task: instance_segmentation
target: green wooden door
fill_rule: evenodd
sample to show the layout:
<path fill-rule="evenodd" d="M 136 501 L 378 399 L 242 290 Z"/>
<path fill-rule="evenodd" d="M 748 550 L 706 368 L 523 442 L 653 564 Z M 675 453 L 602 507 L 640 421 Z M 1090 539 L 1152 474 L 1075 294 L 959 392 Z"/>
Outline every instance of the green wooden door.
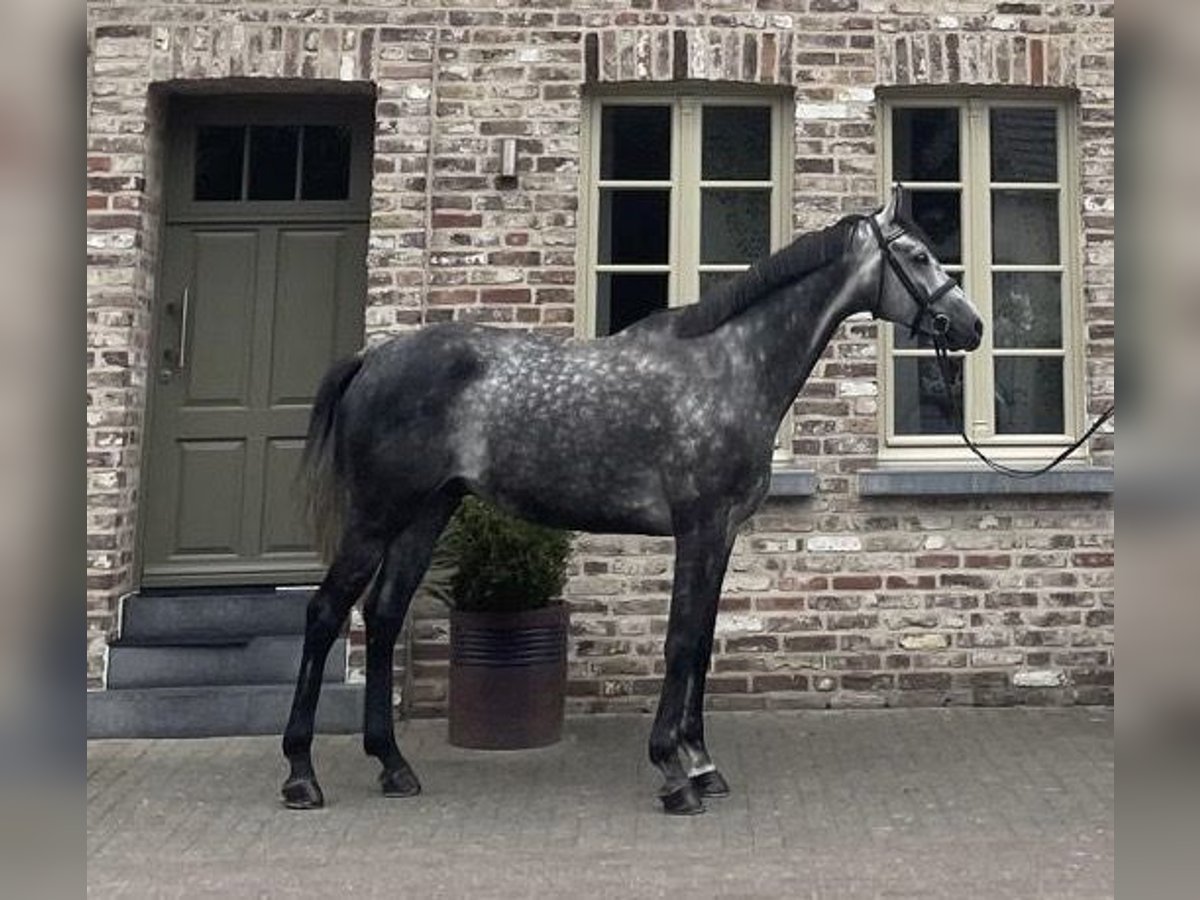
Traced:
<path fill-rule="evenodd" d="M 353 351 L 361 343 L 365 225 L 170 226 L 166 236 L 166 283 L 158 345 L 143 537 L 143 583 L 241 583 L 309 580 L 320 571 L 304 525 L 295 478 L 313 395 L 324 369 L 337 357 Z"/>
<path fill-rule="evenodd" d="M 332 361 L 359 348 L 362 342 L 367 229 L 364 204 L 304 202 L 299 174 L 294 178 L 296 195 L 255 202 L 255 159 L 275 167 L 266 174 L 287 188 L 279 165 L 303 166 L 304 126 L 290 124 L 287 110 L 272 104 L 278 125 L 236 124 L 248 112 L 222 105 L 211 128 L 203 116 L 190 116 L 180 128 L 168 199 L 151 361 L 151 401 L 141 510 L 140 560 L 143 586 L 309 583 L 319 578 L 321 568 L 305 525 L 296 476 L 312 401 L 322 374 Z M 201 178 L 203 146 L 214 131 L 223 139 L 240 127 L 245 149 L 237 195 L 206 202 L 214 177 Z M 278 145 L 292 134 L 298 150 L 271 158 L 253 142 Z M 264 120 L 262 110 L 251 110 L 251 123 Z"/>

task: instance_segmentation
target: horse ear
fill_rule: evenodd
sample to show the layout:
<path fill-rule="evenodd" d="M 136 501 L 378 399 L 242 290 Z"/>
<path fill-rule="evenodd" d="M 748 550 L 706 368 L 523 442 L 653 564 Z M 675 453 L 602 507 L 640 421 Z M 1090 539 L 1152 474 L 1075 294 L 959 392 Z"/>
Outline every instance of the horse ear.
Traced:
<path fill-rule="evenodd" d="M 888 201 L 881 210 L 878 216 L 879 220 L 881 226 L 886 226 L 894 220 L 900 208 L 902 190 L 899 184 L 895 184 L 890 194 Z"/>

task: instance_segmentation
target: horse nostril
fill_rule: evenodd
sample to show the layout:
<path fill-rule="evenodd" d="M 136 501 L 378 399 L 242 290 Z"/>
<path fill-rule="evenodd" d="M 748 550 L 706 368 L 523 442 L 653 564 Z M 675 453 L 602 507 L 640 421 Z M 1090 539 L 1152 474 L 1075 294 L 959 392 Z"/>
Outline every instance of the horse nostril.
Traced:
<path fill-rule="evenodd" d="M 984 325 L 982 319 L 977 319 L 974 326 L 975 335 L 979 338 L 982 338 L 984 330 Z"/>

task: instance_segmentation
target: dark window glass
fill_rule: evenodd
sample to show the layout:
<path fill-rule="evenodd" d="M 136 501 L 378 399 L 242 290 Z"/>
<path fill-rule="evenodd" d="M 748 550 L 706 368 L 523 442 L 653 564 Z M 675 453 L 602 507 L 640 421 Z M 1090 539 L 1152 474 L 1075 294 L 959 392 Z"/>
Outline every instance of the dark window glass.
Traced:
<path fill-rule="evenodd" d="M 996 348 L 1058 348 L 1062 346 L 1062 325 L 1060 275 L 1056 273 L 1034 272 L 1000 272 L 993 275 L 993 343 Z"/>
<path fill-rule="evenodd" d="M 702 151 L 702 178 L 712 180 L 770 180 L 771 112 L 767 107 L 706 106 L 703 110 Z"/>
<path fill-rule="evenodd" d="M 345 200 L 349 194 L 351 147 L 351 128 L 347 126 L 305 126 L 303 136 L 303 164 L 301 197 L 305 200 Z"/>
<path fill-rule="evenodd" d="M 295 200 L 299 133 L 300 129 L 296 126 L 250 126 L 250 163 L 248 200 Z"/>
<path fill-rule="evenodd" d="M 656 311 L 667 308 L 668 273 L 600 273 L 598 277 L 597 332 L 599 336 L 617 333 L 635 322 Z"/>
<path fill-rule="evenodd" d="M 1002 108 L 992 108 L 990 117 L 991 179 L 998 182 L 1054 182 L 1058 181 L 1057 164 L 1057 115 L 1053 108 Z"/>
<path fill-rule="evenodd" d="M 600 177 L 604 179 L 635 180 L 668 180 L 671 176 L 671 119 L 670 106 L 604 106 L 601 113 L 601 148 Z"/>
<path fill-rule="evenodd" d="M 194 176 L 194 199 L 198 201 L 235 201 L 241 199 L 244 147 L 244 129 L 239 126 L 202 126 L 197 129 L 196 138 Z"/>
<path fill-rule="evenodd" d="M 937 359 L 930 357 L 898 357 L 894 359 L 895 383 L 895 429 L 897 434 L 908 435 L 947 434 L 957 433 L 960 428 L 954 405 L 947 394 Z M 951 357 L 949 361 L 952 382 L 950 388 L 960 409 L 962 401 L 962 357 Z"/>
<path fill-rule="evenodd" d="M 601 191 L 600 203 L 599 262 L 603 264 L 664 264 L 668 263 L 669 243 L 670 196 L 669 191 L 651 190 L 606 190 Z"/>
<path fill-rule="evenodd" d="M 1057 264 L 1059 260 L 1058 203 L 1057 191 L 1029 190 L 995 190 L 992 194 L 992 236 L 993 264 Z"/>
<path fill-rule="evenodd" d="M 898 181 L 959 181 L 959 110 L 955 108 L 901 108 L 893 111 L 893 175 Z"/>
<path fill-rule="evenodd" d="M 997 434 L 1060 434 L 1064 432 L 1063 387 L 1062 358 L 1028 357 L 1010 357 L 995 359 L 995 394 L 994 403 Z"/>
<path fill-rule="evenodd" d="M 763 189 L 704 189 L 702 196 L 701 223 L 701 263 L 710 264 L 750 263 L 770 253 L 770 191 Z"/>
<path fill-rule="evenodd" d="M 958 191 L 911 191 L 911 215 L 914 222 L 922 229 L 932 242 L 931 250 L 940 263 L 954 265 L 961 264 L 961 205 Z"/>
<path fill-rule="evenodd" d="M 715 287 L 721 283 L 740 274 L 740 272 L 723 271 L 721 272 L 701 272 L 699 278 L 699 286 L 701 297 L 703 297 Z"/>

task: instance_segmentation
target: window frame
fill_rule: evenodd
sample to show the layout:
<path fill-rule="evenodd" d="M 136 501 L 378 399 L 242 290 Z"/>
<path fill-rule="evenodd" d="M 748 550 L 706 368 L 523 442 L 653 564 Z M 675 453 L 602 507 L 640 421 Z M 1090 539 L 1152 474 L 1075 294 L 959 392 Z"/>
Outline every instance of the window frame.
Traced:
<path fill-rule="evenodd" d="M 770 190 L 770 252 L 775 252 L 793 239 L 794 100 L 789 91 L 773 86 L 726 84 L 660 84 L 597 86 L 586 94 L 581 126 L 581 187 L 579 209 L 581 238 L 577 271 L 584 273 L 578 292 L 576 335 L 581 339 L 596 339 L 598 314 L 597 275 L 602 272 L 668 272 L 667 304 L 670 309 L 698 301 L 701 272 L 744 271 L 750 264 L 701 264 L 701 204 L 704 189 L 726 187 Z M 618 185 L 622 188 L 669 189 L 670 216 L 667 265 L 599 264 L 599 190 Z M 601 117 L 604 106 L 665 105 L 671 108 L 671 181 L 609 181 L 600 178 Z M 766 106 L 771 112 L 770 182 L 701 179 L 703 106 Z M 790 410 L 781 424 L 772 462 L 785 465 L 793 460 L 794 419 Z"/>
<path fill-rule="evenodd" d="M 911 182 L 918 189 L 954 188 L 961 191 L 962 276 L 964 289 L 980 310 L 986 325 L 982 346 L 964 357 L 964 414 L 968 435 L 1000 460 L 1037 462 L 1050 459 L 1082 433 L 1086 405 L 1082 281 L 1082 216 L 1079 204 L 1077 105 L 1075 94 L 1051 90 L 1023 91 L 929 92 L 908 90 L 879 92 L 877 107 L 880 125 L 880 198 L 885 197 L 892 187 L 893 111 L 904 108 L 953 107 L 959 109 L 959 182 Z M 994 404 L 994 363 L 997 358 L 1026 355 L 1052 358 L 1047 349 L 994 349 L 992 277 L 993 271 L 1056 271 L 1061 273 L 1061 300 L 1064 433 L 996 435 Z M 1010 187 L 1025 190 L 1057 190 L 1059 197 L 1059 263 L 1055 266 L 993 266 L 991 242 L 992 191 Z M 993 183 L 990 178 L 990 109 L 1024 107 L 1052 108 L 1056 111 L 1058 180 L 1054 183 Z M 880 460 L 908 463 L 976 462 L 957 434 L 898 435 L 895 428 L 894 361 L 899 355 L 932 358 L 932 354 L 895 349 L 892 327 L 880 327 L 878 339 L 882 435 Z M 1080 448 L 1070 458 L 1086 459 L 1086 449 Z"/>
<path fill-rule="evenodd" d="M 776 89 L 750 89 L 706 84 L 702 86 L 628 86 L 591 92 L 587 99 L 581 132 L 581 150 L 584 185 L 580 198 L 581 262 L 579 270 L 587 275 L 579 287 L 582 315 L 577 316 L 577 335 L 582 338 L 596 338 L 597 310 L 596 274 L 603 272 L 668 272 L 667 307 L 682 306 L 699 298 L 700 271 L 743 271 L 749 264 L 700 264 L 701 198 L 704 187 L 770 189 L 770 246 L 773 253 L 791 239 L 791 148 L 794 139 L 788 98 Z M 602 109 L 606 106 L 630 106 L 635 105 L 670 106 L 672 133 L 670 181 L 608 181 L 600 178 L 598 143 L 600 138 Z M 668 261 L 665 265 L 602 264 L 598 262 L 599 236 L 598 199 L 601 188 L 669 190 L 671 217 L 669 226 Z M 772 140 L 770 181 L 705 180 L 700 179 L 702 106 L 757 105 L 771 109 Z"/>

